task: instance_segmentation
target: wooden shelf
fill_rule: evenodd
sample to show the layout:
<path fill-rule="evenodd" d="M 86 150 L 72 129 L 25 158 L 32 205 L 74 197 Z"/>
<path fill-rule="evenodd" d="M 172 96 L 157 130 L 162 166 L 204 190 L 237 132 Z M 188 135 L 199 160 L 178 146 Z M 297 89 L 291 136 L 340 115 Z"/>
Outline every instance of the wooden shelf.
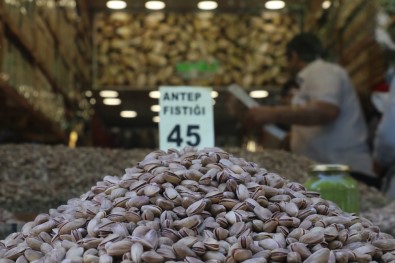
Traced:
<path fill-rule="evenodd" d="M 13 101 L 21 108 L 25 110 L 29 113 L 40 126 L 43 127 L 43 130 L 48 130 L 52 134 L 56 141 L 64 143 L 67 142 L 67 136 L 65 132 L 60 128 L 58 124 L 52 121 L 45 116 L 42 112 L 35 109 L 33 107 L 27 100 L 16 91 L 16 89 L 4 81 L 0 79 L 0 90 L 9 98 Z"/>
<path fill-rule="evenodd" d="M 59 38 L 59 37 L 52 27 L 49 24 L 48 20 L 44 18 L 43 20 L 50 34 L 54 40 L 55 44 L 60 55 L 66 63 L 66 65 L 70 71 L 74 74 L 78 74 L 77 70 L 75 68 L 75 63 L 77 63 L 78 56 L 82 57 L 84 62 L 88 65 L 92 64 L 91 63 L 86 55 L 79 50 L 77 48 L 77 53 L 73 55 L 68 54 L 66 50 L 62 45 L 62 43 Z M 77 26 L 76 37 L 84 38 L 87 36 L 83 34 L 83 29 L 87 31 L 84 33 L 89 32 L 88 25 L 84 23 L 82 23 L 82 27 L 85 29 L 78 28 Z M 87 84 L 90 81 L 84 77 L 84 81 L 85 79 Z M 86 44 L 86 38 L 82 41 Z"/>
<path fill-rule="evenodd" d="M 80 61 L 88 58 L 88 53 L 82 52 L 73 46 L 74 37 L 67 38 L 58 28 L 60 24 L 59 15 L 63 15 L 63 9 L 60 5 L 53 9 L 26 9 L 28 13 L 17 17 L 16 10 L 5 7 L 5 2 L 0 0 L 0 44 L 1 48 L 0 59 L 0 72 L 14 76 L 10 81 L 0 77 L 0 116 L 3 121 L 0 125 L 0 129 L 5 129 L 16 136 L 14 137 L 22 140 L 50 143 L 67 143 L 68 135 L 64 124 L 72 124 L 80 121 L 77 117 L 76 113 L 79 108 L 80 93 L 84 86 L 91 86 L 90 79 L 82 80 L 83 76 L 75 66 L 75 58 L 79 56 Z M 64 123 L 56 120 L 42 107 L 36 107 L 36 103 L 17 89 L 18 85 L 22 80 L 16 79 L 22 72 L 26 72 L 25 82 L 33 87 L 37 85 L 43 85 L 45 90 L 51 94 L 64 105 Z M 74 27 L 77 34 L 84 35 L 83 42 L 89 44 L 89 36 L 83 32 L 89 33 L 89 13 L 86 16 L 87 0 L 83 0 L 84 17 L 72 24 L 67 25 L 70 33 Z M 3 46 L 9 43 L 9 50 L 16 53 L 7 54 Z M 15 58 L 17 69 L 10 68 Z M 31 27 L 30 23 L 35 23 L 41 27 Z M 42 29 L 38 33 L 28 29 Z M 91 66 L 83 60 L 82 66 Z M 74 77 L 81 74 L 81 78 Z M 39 93 L 42 89 L 36 89 Z M 57 14 L 52 13 L 46 14 L 53 11 Z M 71 46 L 66 48 L 67 44 Z"/>
<path fill-rule="evenodd" d="M 47 79 L 51 85 L 55 93 L 60 93 L 64 100 L 66 107 L 72 107 L 74 103 L 64 92 L 58 85 L 55 80 L 53 76 L 51 75 L 50 71 L 45 63 L 39 59 L 37 54 L 34 49 L 30 46 L 28 42 L 25 38 L 12 23 L 8 17 L 3 16 L 3 21 L 5 28 L 5 32 L 11 35 L 18 43 L 24 50 L 27 55 L 32 59 L 34 65 L 38 67 Z"/>
<path fill-rule="evenodd" d="M 65 50 L 61 44 L 61 41 L 60 41 L 58 36 L 51 27 L 47 19 L 43 19 L 44 22 L 50 34 L 54 40 L 58 51 L 62 58 L 66 61 L 67 65 L 71 70 L 73 65 L 72 60 L 73 62 L 73 57 L 67 54 Z"/>
<path fill-rule="evenodd" d="M 344 6 L 340 11 L 339 19 L 338 22 L 338 26 L 343 29 L 348 26 L 352 17 L 355 13 L 357 9 L 366 4 L 366 2 L 365 0 L 361 0 L 357 1 L 356 0 L 352 1 L 344 1 L 343 6 Z"/>

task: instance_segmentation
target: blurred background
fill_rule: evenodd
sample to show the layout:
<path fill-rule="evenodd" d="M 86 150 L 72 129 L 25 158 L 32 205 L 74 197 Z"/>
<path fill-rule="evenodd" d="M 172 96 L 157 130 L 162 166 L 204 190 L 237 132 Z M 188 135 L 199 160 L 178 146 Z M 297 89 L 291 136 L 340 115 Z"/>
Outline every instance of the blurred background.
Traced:
<path fill-rule="evenodd" d="M 272 105 L 279 102 L 281 87 L 288 79 L 285 52 L 286 43 L 296 34 L 304 31 L 316 33 L 324 43 L 327 59 L 337 62 L 347 69 L 361 99 L 367 121 L 373 116 L 370 100 L 371 91 L 383 81 L 387 67 L 384 53 L 375 39 L 378 13 L 386 13 L 382 25 L 388 33 L 395 29 L 394 1 L 374 0 L 335 0 L 331 1 L 309 0 L 266 1 L 262 0 L 233 0 L 201 1 L 193 0 L 150 1 L 140 0 L 127 1 L 85 0 L 1 0 L 0 5 L 0 73 L 0 143 L 15 143 L 28 142 L 77 146 L 95 146 L 117 148 L 158 148 L 158 100 L 155 91 L 162 85 L 208 86 L 213 88 L 216 141 L 217 146 L 239 146 L 246 142 L 239 118 L 227 111 L 229 98 L 225 87 L 235 83 L 244 88 L 247 92 L 260 91 L 252 95 L 262 104 Z"/>

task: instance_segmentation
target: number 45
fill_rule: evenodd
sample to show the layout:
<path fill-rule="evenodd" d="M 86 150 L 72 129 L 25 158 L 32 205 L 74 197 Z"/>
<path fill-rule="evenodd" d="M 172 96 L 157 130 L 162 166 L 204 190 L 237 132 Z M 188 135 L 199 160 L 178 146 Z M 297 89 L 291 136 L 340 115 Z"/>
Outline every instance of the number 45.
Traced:
<path fill-rule="evenodd" d="M 186 137 L 195 137 L 194 141 L 188 140 L 186 142 L 187 145 L 191 146 L 195 146 L 199 145 L 201 140 L 200 136 L 197 132 L 199 129 L 199 125 L 189 125 L 188 124 L 187 129 Z M 179 124 L 174 127 L 170 133 L 167 138 L 167 141 L 171 143 L 176 143 L 177 147 L 181 146 L 181 145 L 183 141 L 181 134 L 181 128 Z"/>

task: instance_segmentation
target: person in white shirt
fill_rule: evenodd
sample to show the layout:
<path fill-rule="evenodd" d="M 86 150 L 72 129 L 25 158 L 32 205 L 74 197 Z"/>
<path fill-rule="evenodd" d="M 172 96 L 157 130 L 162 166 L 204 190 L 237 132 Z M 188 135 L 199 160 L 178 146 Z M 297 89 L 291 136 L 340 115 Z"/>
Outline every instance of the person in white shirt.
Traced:
<path fill-rule="evenodd" d="M 321 59 L 322 49 L 319 39 L 311 34 L 303 33 L 293 38 L 287 45 L 287 54 L 290 70 L 296 77 L 301 87 L 296 93 L 290 106 L 262 106 L 250 109 L 246 115 L 246 122 L 258 126 L 269 123 L 277 123 L 292 124 L 291 135 L 291 152 L 306 156 L 318 162 L 327 164 L 339 163 L 349 165 L 353 171 L 361 172 L 366 175 L 374 176 L 372 160 L 367 143 L 367 130 L 357 96 L 350 79 L 345 70 L 338 65 L 326 62 Z"/>
<path fill-rule="evenodd" d="M 385 183 L 383 183 L 383 189 L 391 198 L 395 199 L 395 79 L 393 78 L 390 85 L 389 95 L 384 105 L 382 119 L 381 119 L 376 132 L 374 144 L 374 158 L 379 170 L 384 175 Z"/>

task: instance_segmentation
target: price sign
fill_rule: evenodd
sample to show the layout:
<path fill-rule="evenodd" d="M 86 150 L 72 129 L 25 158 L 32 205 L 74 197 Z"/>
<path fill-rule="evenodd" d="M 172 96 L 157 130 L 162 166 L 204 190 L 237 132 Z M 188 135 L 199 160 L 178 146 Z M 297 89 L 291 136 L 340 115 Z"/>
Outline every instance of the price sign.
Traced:
<path fill-rule="evenodd" d="M 210 147 L 214 147 L 214 135 L 213 112 L 213 107 L 211 95 L 211 88 L 195 87 L 160 87 L 160 121 L 159 125 L 160 139 L 160 149 L 165 150 L 172 148 L 180 149 L 186 146 L 191 146 L 199 148 Z"/>

